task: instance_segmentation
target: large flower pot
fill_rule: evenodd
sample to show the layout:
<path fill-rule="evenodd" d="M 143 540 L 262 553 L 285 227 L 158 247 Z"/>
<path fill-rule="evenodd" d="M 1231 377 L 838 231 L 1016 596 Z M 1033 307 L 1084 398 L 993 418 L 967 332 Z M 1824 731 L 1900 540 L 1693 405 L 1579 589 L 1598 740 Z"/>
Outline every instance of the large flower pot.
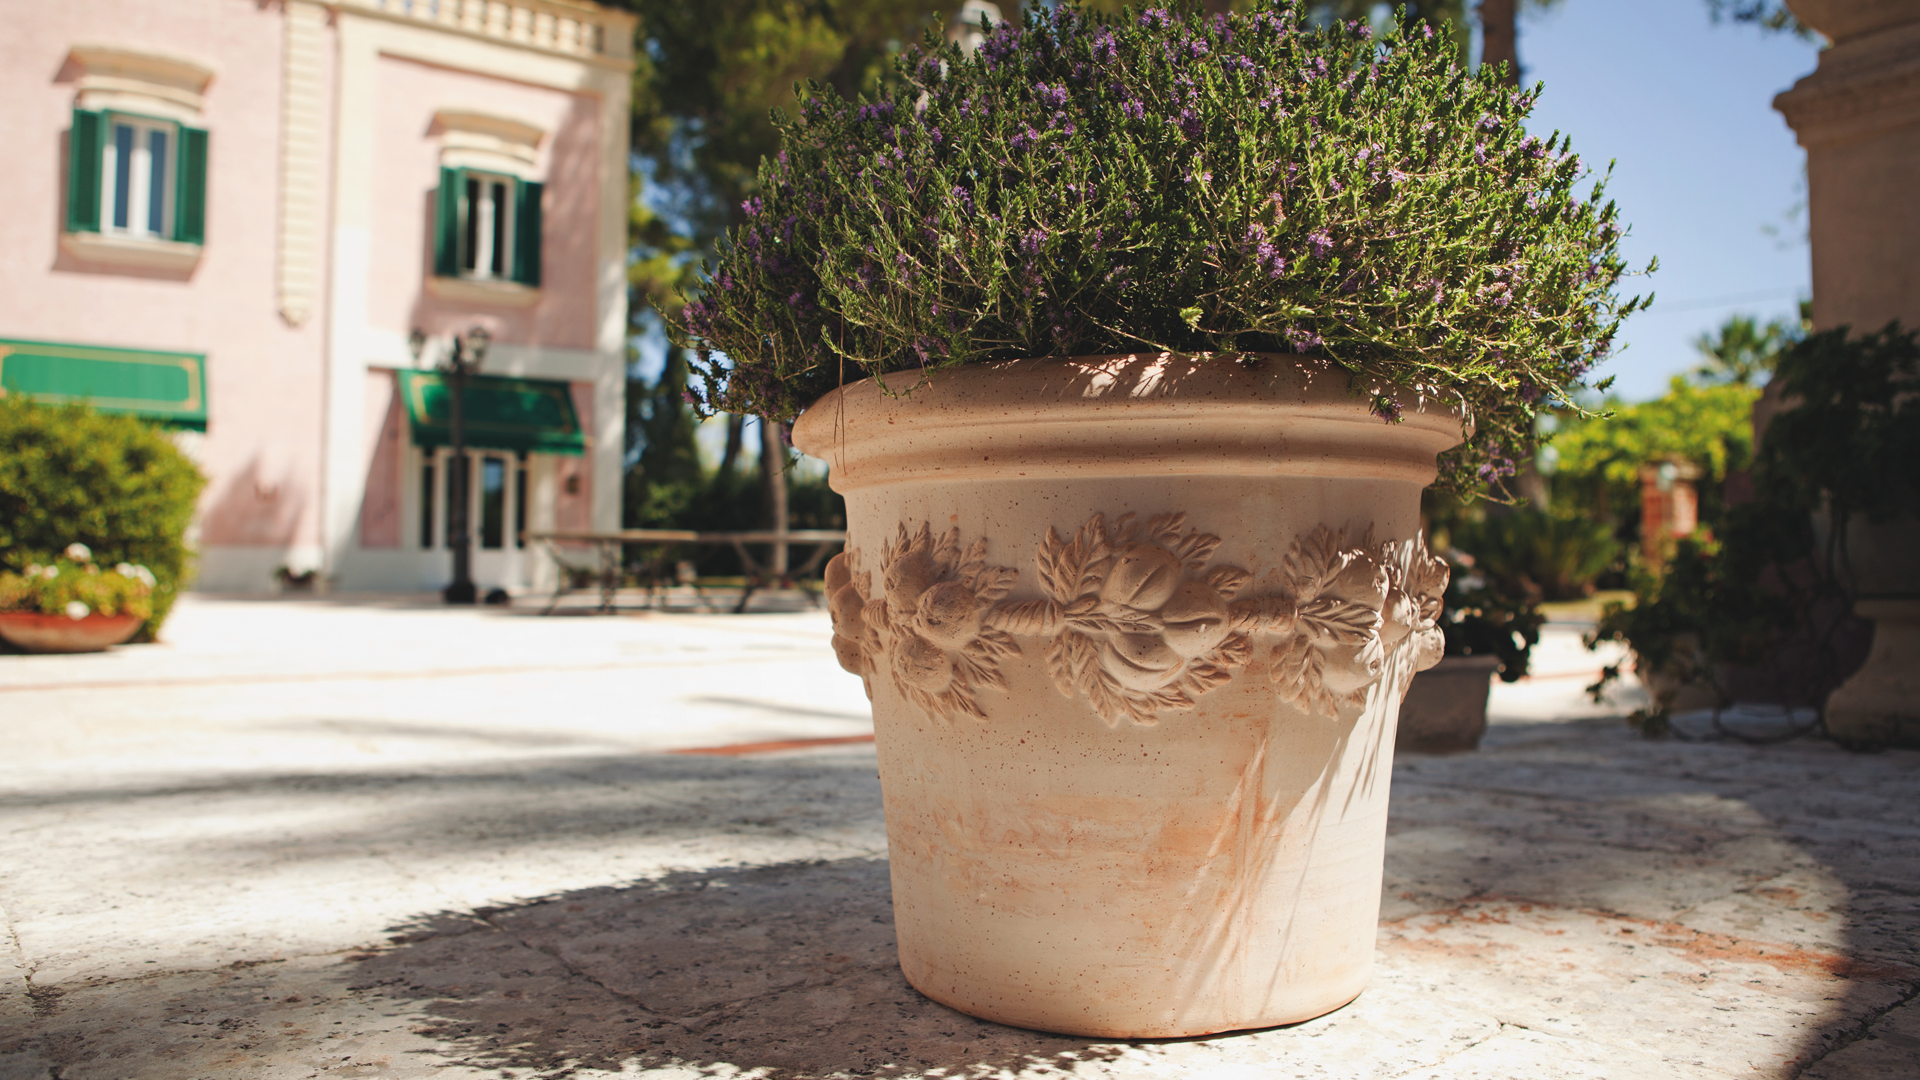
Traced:
<path fill-rule="evenodd" d="M 795 444 L 830 463 L 832 486 L 847 496 L 851 546 L 828 567 L 838 658 L 865 680 L 874 708 L 901 967 L 925 995 L 975 1016 L 1035 1029 L 1102 1037 L 1174 1037 L 1300 1021 L 1336 1009 L 1362 991 L 1374 952 L 1396 708 L 1412 674 L 1441 658 L 1437 614 L 1447 572 L 1417 536 L 1420 492 L 1435 476 L 1435 453 L 1459 441 L 1460 423 L 1440 405 L 1403 396 L 1404 422 L 1383 423 L 1339 371 L 1279 357 L 1219 360 L 1157 356 L 982 364 L 942 373 L 900 397 L 911 376 L 852 384 L 816 403 L 795 425 Z"/>
<path fill-rule="evenodd" d="M 76 653 L 101 651 L 113 645 L 124 643 L 134 635 L 145 620 L 139 616 L 90 614 L 78 619 L 62 614 L 50 615 L 32 612 L 0 612 L 0 637 L 18 647 L 34 653 Z"/>

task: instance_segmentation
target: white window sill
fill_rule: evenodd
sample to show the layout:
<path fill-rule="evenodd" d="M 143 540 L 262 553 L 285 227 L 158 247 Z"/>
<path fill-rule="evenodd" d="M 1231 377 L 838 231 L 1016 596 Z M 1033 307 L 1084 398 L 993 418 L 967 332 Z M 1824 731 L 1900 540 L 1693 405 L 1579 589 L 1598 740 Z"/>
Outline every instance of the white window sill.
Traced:
<path fill-rule="evenodd" d="M 61 234 L 60 242 L 63 250 L 77 259 L 93 263 L 175 271 L 190 271 L 197 265 L 203 249 L 202 245 L 145 237 L 120 236 L 111 234 L 82 232 Z"/>
<path fill-rule="evenodd" d="M 540 298 L 540 290 L 517 282 L 431 276 L 427 280 L 427 292 L 439 298 L 463 302 L 515 307 L 527 307 L 536 304 Z"/>

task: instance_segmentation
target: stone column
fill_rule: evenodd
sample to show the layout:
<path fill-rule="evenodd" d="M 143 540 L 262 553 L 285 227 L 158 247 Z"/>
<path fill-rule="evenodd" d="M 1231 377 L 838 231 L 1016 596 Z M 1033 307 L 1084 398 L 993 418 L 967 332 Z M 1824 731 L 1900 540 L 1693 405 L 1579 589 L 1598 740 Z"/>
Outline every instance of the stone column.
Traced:
<path fill-rule="evenodd" d="M 1815 70 L 1773 101 L 1806 149 L 1815 329 L 1849 326 L 1859 332 L 1875 331 L 1896 318 L 1908 327 L 1920 326 L 1920 0 L 1786 0 L 1800 20 L 1830 38 Z M 1868 742 L 1920 745 L 1920 568 L 1910 551 L 1859 569 L 1857 614 L 1875 623 L 1875 639 L 1866 665 L 1829 698 L 1826 723 L 1834 736 Z"/>

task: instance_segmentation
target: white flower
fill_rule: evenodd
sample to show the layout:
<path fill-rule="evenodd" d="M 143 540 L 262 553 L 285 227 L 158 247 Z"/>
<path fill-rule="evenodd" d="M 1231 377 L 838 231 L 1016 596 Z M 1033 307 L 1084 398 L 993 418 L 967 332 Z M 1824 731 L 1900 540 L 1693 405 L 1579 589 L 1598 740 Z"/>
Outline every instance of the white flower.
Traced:
<path fill-rule="evenodd" d="M 156 578 L 148 568 L 139 565 L 122 562 L 115 567 L 115 571 L 123 576 L 140 581 L 151 589 L 156 583 Z"/>
<path fill-rule="evenodd" d="M 59 573 L 57 566 L 49 565 L 42 569 L 42 576 L 48 580 L 53 580 L 57 578 Z"/>
<path fill-rule="evenodd" d="M 30 577 L 37 577 L 41 575 L 42 571 L 41 565 L 37 563 L 33 563 L 28 566 L 25 571 L 25 576 Z"/>
<path fill-rule="evenodd" d="M 68 558 L 77 562 L 85 562 L 90 560 L 92 554 L 90 548 L 81 543 L 76 542 L 69 545 L 64 552 Z"/>
<path fill-rule="evenodd" d="M 85 618 L 92 612 L 88 605 L 78 600 L 68 602 L 65 608 L 65 613 L 70 619 L 77 620 Z"/>

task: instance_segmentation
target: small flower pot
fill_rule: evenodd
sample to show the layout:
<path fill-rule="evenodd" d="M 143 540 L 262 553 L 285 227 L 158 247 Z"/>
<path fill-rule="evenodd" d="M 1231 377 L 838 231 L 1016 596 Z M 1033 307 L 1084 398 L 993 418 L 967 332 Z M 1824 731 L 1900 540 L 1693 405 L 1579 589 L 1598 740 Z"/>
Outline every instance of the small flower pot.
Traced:
<path fill-rule="evenodd" d="M 1176 1037 L 1302 1021 L 1346 1004 L 1364 987 L 1374 954 L 1395 714 L 1409 679 L 1441 658 L 1438 614 L 1447 571 L 1418 537 L 1420 492 L 1435 476 L 1435 455 L 1461 438 L 1455 415 L 1402 394 L 1403 422 L 1383 423 L 1338 369 L 1279 357 L 1227 359 L 1150 356 L 978 364 L 939 374 L 904 397 L 864 380 L 826 396 L 798 420 L 795 444 L 831 463 L 830 483 L 848 499 L 851 542 L 826 577 L 838 656 L 872 697 L 902 970 L 925 995 L 975 1016 L 1018 1026 L 1102 1038 Z"/>
<path fill-rule="evenodd" d="M 1397 752 L 1448 753 L 1476 750 L 1487 726 L 1487 712 L 1491 682 L 1501 663 L 1496 656 L 1450 656 L 1413 678 L 1400 708 L 1395 746 Z"/>
<path fill-rule="evenodd" d="M 145 620 L 137 615 L 104 615 L 92 614 L 76 619 L 64 614 L 50 615 L 33 612 L 0 612 L 0 637 L 19 648 L 35 653 L 78 653 L 103 651 L 111 646 L 123 643 L 133 637 Z"/>

